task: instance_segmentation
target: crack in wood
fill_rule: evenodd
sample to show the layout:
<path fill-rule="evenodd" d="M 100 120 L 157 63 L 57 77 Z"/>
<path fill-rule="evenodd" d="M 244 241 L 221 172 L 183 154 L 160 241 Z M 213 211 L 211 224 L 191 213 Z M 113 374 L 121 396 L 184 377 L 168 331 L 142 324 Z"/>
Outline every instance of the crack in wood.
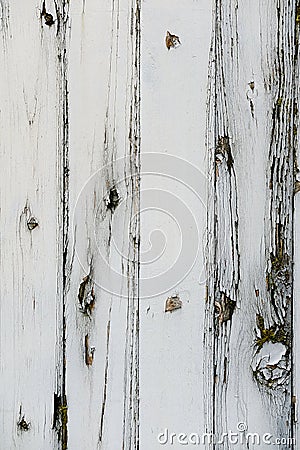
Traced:
<path fill-rule="evenodd" d="M 234 78 L 238 64 L 237 2 L 230 2 L 225 5 L 222 1 L 216 0 L 214 21 L 209 68 L 209 74 L 207 134 L 209 185 L 207 224 L 208 224 L 206 261 L 207 267 L 207 285 L 205 319 L 204 350 L 205 393 L 204 397 L 205 415 L 205 431 L 213 435 L 217 440 L 227 429 L 226 414 L 228 401 L 227 388 L 230 379 L 231 333 L 232 322 L 238 299 L 240 276 L 240 260 L 238 239 L 239 227 L 237 195 L 237 186 L 235 169 L 234 152 L 235 147 L 231 137 L 231 127 L 229 119 L 225 68 Z M 230 41 L 226 33 L 229 29 L 231 37 Z M 228 38 L 225 45 L 223 41 Z M 222 448 L 218 446 L 213 448 Z"/>
<path fill-rule="evenodd" d="M 89 345 L 89 336 L 87 333 L 85 336 L 85 344 L 84 342 L 85 350 L 85 363 L 87 366 L 91 366 L 93 363 L 94 357 L 95 347 Z"/>
<path fill-rule="evenodd" d="M 245 299 L 250 308 L 256 307 L 258 317 L 252 363 L 249 368 L 249 374 L 253 374 L 262 399 L 274 422 L 277 434 L 281 436 L 293 436 L 291 424 L 292 370 L 293 252 L 293 209 L 295 182 L 295 172 L 298 166 L 295 156 L 295 146 L 298 124 L 295 117 L 297 59 L 298 55 L 298 39 L 295 35 L 295 23 L 298 31 L 296 4 L 290 0 L 286 2 L 271 2 L 270 7 L 277 19 L 277 36 L 267 36 L 272 44 L 267 48 L 261 48 L 262 56 L 268 63 L 262 65 L 265 91 L 272 100 L 273 106 L 267 166 L 268 185 L 265 222 L 266 291 L 255 288 L 255 295 L 251 300 Z M 207 142 L 209 153 L 209 189 L 207 273 L 208 279 L 207 305 L 205 323 L 205 349 L 206 388 L 211 394 L 206 394 L 206 429 L 218 438 L 221 431 L 226 431 L 227 403 L 226 391 L 230 374 L 230 332 L 233 320 L 222 321 L 227 297 L 238 306 L 240 301 L 240 292 L 237 197 L 233 154 L 239 150 L 233 140 L 239 141 L 236 120 L 231 98 L 232 90 L 239 82 L 238 60 L 237 13 L 240 1 L 231 1 L 226 3 L 216 0 L 210 63 L 210 78 L 207 131 Z M 251 113 L 254 118 L 254 104 L 255 86 L 254 81 L 249 83 L 248 99 Z M 231 148 L 231 155 L 225 150 L 228 143 Z M 221 322 L 216 327 L 216 320 Z"/>
<path fill-rule="evenodd" d="M 1 26 L 0 31 L 2 35 L 3 47 L 4 51 L 8 50 L 7 49 L 8 39 L 10 36 L 10 5 L 8 1 L 6 0 L 0 0 L 0 24 Z"/>
<path fill-rule="evenodd" d="M 285 376 L 285 387 L 287 391 L 283 394 L 286 398 L 291 396 L 291 378 L 290 374 L 291 368 L 291 345 L 292 323 L 291 313 L 292 309 L 293 285 L 293 204 L 294 178 L 294 150 L 293 146 L 294 124 L 293 114 L 294 110 L 294 97 L 295 87 L 294 82 L 295 62 L 293 52 L 288 51 L 290 44 L 294 39 L 294 28 L 291 24 L 291 13 L 294 8 L 291 2 L 288 2 L 288 8 L 278 5 L 277 10 L 278 24 L 277 47 L 277 54 L 274 63 L 274 67 L 277 71 L 278 77 L 273 87 L 273 95 L 275 99 L 272 118 L 272 128 L 269 152 L 269 165 L 268 170 L 270 174 L 269 183 L 269 215 L 266 229 L 267 255 L 266 253 L 267 264 L 266 275 L 267 291 L 271 307 L 271 311 L 268 320 L 271 325 L 269 329 L 262 332 L 261 340 L 269 338 L 273 344 L 279 333 L 283 338 L 287 351 L 285 357 L 287 361 L 289 376 Z M 278 397 L 272 401 L 278 406 Z M 281 403 L 285 406 L 286 402 L 282 397 Z M 287 418 L 291 414 L 286 410 Z M 280 330 L 274 334 L 275 329 Z M 269 386 L 274 388 L 274 383 Z"/>
<path fill-rule="evenodd" d="M 58 441 L 60 444 L 62 450 L 66 450 L 68 446 L 67 444 L 68 438 L 68 432 L 67 428 L 68 418 L 68 408 L 66 396 L 62 396 L 54 392 L 53 411 L 53 429 L 55 429 L 58 437 Z"/>
<path fill-rule="evenodd" d="M 285 4 L 278 2 L 276 10 L 277 16 L 277 40 L 273 60 L 269 69 L 276 76 L 269 88 L 273 101 L 272 124 L 268 156 L 267 181 L 269 187 L 266 219 L 265 223 L 266 259 L 266 291 L 268 303 L 268 307 L 263 307 L 261 303 L 257 303 L 257 322 L 258 334 L 255 339 L 256 347 L 252 365 L 254 377 L 261 392 L 263 400 L 273 412 L 277 422 L 278 435 L 293 437 L 292 415 L 293 375 L 293 353 L 292 349 L 293 321 L 293 265 L 294 207 L 295 169 L 297 165 L 295 158 L 295 135 L 296 118 L 295 114 L 297 59 L 297 46 L 293 45 L 297 38 L 297 32 L 295 26 L 296 6 L 294 2 L 288 0 Z M 279 418 L 285 416 L 285 423 Z"/>
<path fill-rule="evenodd" d="M 127 288 L 128 292 L 127 305 L 127 321 L 125 355 L 123 420 L 123 435 L 122 450 L 140 449 L 139 432 L 139 404 L 140 400 L 139 371 L 139 337 L 140 315 L 139 286 L 140 256 L 140 137 L 140 83 L 141 21 L 141 0 L 133 0 L 131 6 L 131 24 L 130 33 L 132 41 L 132 67 L 130 83 L 130 91 L 131 99 L 129 117 L 129 161 L 126 170 L 129 175 L 126 179 L 127 198 L 131 199 L 129 204 L 130 220 L 129 234 L 133 237 L 137 245 L 132 246 L 129 241 L 127 264 Z"/>
<path fill-rule="evenodd" d="M 236 306 L 236 301 L 231 300 L 223 291 L 221 294 L 221 300 L 220 302 L 216 301 L 215 305 L 217 312 L 217 318 L 220 324 L 220 325 L 227 321 L 231 320 Z"/>
<path fill-rule="evenodd" d="M 30 430 L 31 426 L 31 423 L 25 419 L 25 415 L 23 414 L 22 413 L 22 405 L 20 405 L 19 414 L 19 420 L 17 424 L 18 429 L 22 432 L 26 432 Z"/>
<path fill-rule="evenodd" d="M 86 276 L 83 279 L 79 287 L 78 295 L 78 299 L 80 306 L 80 311 L 89 316 L 90 318 L 95 306 L 95 304 L 96 298 L 94 288 L 94 284 L 92 274 L 93 269 L 91 265 L 90 269 L 90 273 Z"/>
<path fill-rule="evenodd" d="M 59 236 L 57 252 L 60 256 L 57 269 L 58 289 L 57 293 L 59 308 L 57 308 L 57 320 L 56 389 L 54 396 L 54 428 L 56 431 L 59 444 L 61 449 L 64 450 L 68 447 L 68 412 L 66 386 L 66 369 L 67 365 L 66 354 L 66 341 L 67 337 L 66 330 L 67 325 L 66 310 L 66 300 L 69 287 L 70 268 L 69 253 L 69 111 L 68 68 L 68 36 L 67 36 L 69 16 L 69 0 L 58 0 L 53 3 L 55 3 L 57 22 L 56 38 L 57 46 L 57 102 L 60 107 L 58 111 L 57 134 L 57 155 L 58 199 L 58 228 Z"/>
<path fill-rule="evenodd" d="M 107 209 L 109 209 L 113 213 L 119 204 L 120 200 L 120 195 L 118 189 L 114 186 L 112 186 L 109 190 L 109 191 L 106 197 L 105 201 Z"/>
<path fill-rule="evenodd" d="M 120 12 L 120 6 L 118 1 L 113 0 L 111 12 L 111 25 L 109 67 L 106 110 L 104 128 L 103 157 L 103 161 L 106 189 L 108 193 L 104 197 L 105 209 L 102 213 L 102 220 L 106 217 L 107 210 L 112 214 L 108 214 L 108 223 L 107 252 L 110 253 L 110 247 L 112 236 L 112 215 L 120 201 L 120 194 L 116 186 L 117 181 L 117 177 L 115 173 L 116 167 L 116 156 L 117 152 L 116 143 L 116 133 L 117 101 L 118 81 L 114 78 L 118 63 L 119 56 Z"/>
<path fill-rule="evenodd" d="M 107 338 L 106 343 L 106 355 L 105 360 L 104 381 L 103 395 L 101 411 L 100 427 L 99 434 L 98 447 L 100 447 L 101 448 L 103 436 L 104 419 L 105 415 L 106 407 L 107 394 L 108 380 L 109 358 L 109 350 L 110 338 L 111 316 L 111 308 L 110 306 L 109 314 L 109 318 L 107 324 L 107 330 L 106 334 Z"/>

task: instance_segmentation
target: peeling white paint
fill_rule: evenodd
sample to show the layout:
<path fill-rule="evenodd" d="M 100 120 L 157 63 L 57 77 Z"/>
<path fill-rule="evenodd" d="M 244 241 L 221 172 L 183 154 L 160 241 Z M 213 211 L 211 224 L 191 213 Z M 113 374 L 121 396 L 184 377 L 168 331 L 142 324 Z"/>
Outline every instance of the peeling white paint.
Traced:
<path fill-rule="evenodd" d="M 296 382 L 299 369 L 297 328 L 299 279 L 297 167 L 298 97 L 297 41 L 299 34 L 299 6 L 294 1 L 221 0 L 84 0 L 26 1 L 0 0 L 0 128 L 2 187 L 0 195 L 1 244 L 0 365 L 1 382 L 0 449 L 46 449 L 159 450 L 158 435 L 168 429 L 171 434 L 213 433 L 216 438 L 242 424 L 251 432 L 287 439 L 294 435 L 299 392 Z M 205 446 L 208 450 L 238 448 L 228 443 Z M 280 450 L 295 447 L 280 443 L 272 446 Z M 177 441 L 171 448 L 178 450 L 183 446 Z M 242 443 L 238 449 L 255 448 Z"/>

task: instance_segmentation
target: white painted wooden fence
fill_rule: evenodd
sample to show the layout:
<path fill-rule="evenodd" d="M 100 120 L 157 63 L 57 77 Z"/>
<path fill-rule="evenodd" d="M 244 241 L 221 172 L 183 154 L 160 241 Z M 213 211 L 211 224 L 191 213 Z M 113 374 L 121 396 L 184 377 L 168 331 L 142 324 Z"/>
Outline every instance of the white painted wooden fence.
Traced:
<path fill-rule="evenodd" d="M 298 376 L 300 372 L 298 326 L 299 322 L 300 256 L 298 224 L 300 220 L 298 153 L 299 50 L 300 4 L 295 0 L 0 0 L 1 64 L 0 78 L 1 218 L 1 253 L 0 356 L 1 392 L 0 449 L 147 450 L 192 448 L 221 449 L 297 449 Z"/>

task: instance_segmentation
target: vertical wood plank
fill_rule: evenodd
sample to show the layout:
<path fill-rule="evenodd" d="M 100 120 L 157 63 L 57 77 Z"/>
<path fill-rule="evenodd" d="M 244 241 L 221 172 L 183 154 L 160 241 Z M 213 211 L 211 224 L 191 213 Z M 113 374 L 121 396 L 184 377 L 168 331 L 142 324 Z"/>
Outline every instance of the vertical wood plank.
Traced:
<path fill-rule="evenodd" d="M 203 323 L 205 300 L 204 256 L 206 212 L 206 161 L 205 138 L 207 86 L 207 74 L 211 29 L 212 2 L 170 1 L 144 1 L 142 8 L 142 147 L 141 224 L 142 235 L 140 292 L 141 300 L 141 372 L 140 381 L 141 403 L 141 449 L 164 448 L 157 440 L 171 448 L 172 433 L 176 434 L 172 448 L 177 449 L 182 447 L 178 441 L 179 433 L 201 433 L 203 429 Z M 168 50 L 166 40 L 167 32 L 178 37 L 181 44 Z M 172 302 L 182 302 L 181 307 L 172 311 Z"/>
<path fill-rule="evenodd" d="M 69 42 L 69 0 L 60 0 L 54 3 L 56 16 L 57 65 L 57 110 L 56 114 L 57 126 L 57 190 L 58 194 L 57 205 L 57 279 L 56 329 L 57 338 L 56 345 L 56 380 L 53 398 L 53 428 L 56 433 L 59 448 L 63 450 L 68 449 L 68 432 L 67 428 L 68 414 L 66 375 L 67 363 L 66 356 L 67 334 L 66 300 L 69 288 L 71 263 L 69 255 L 70 218 L 69 197 L 69 93 L 68 70 Z M 52 19 L 46 4 L 44 2 L 42 12 L 46 23 L 51 23 Z"/>
<path fill-rule="evenodd" d="M 72 28 L 70 62 L 70 206 L 72 213 L 73 239 L 70 250 L 70 257 L 74 252 L 67 312 L 67 376 L 69 412 L 68 423 L 70 448 L 112 448 L 116 446 L 126 449 L 139 448 L 139 363 L 138 359 L 139 331 L 138 277 L 139 265 L 139 158 L 140 136 L 139 126 L 140 90 L 139 74 L 140 32 L 140 2 L 134 0 L 130 2 L 114 0 L 108 1 L 77 2 L 71 5 Z"/>
<path fill-rule="evenodd" d="M 292 400 L 292 312 L 293 250 L 294 128 L 295 88 L 295 2 L 264 2 L 233 1 L 226 4 L 217 1 L 211 60 L 211 89 L 209 121 L 210 187 L 212 194 L 208 226 L 211 251 L 208 255 L 208 268 L 213 274 L 209 283 L 209 299 L 206 321 L 207 376 L 212 396 L 208 395 L 206 405 L 208 430 L 216 435 L 219 442 L 215 448 L 234 448 L 227 438 L 221 445 L 222 434 L 231 430 L 239 435 L 241 448 L 247 448 L 246 433 L 272 434 L 272 442 L 279 449 L 293 447 Z"/>
<path fill-rule="evenodd" d="M 53 431 L 54 395 L 56 388 L 56 346 L 61 347 L 60 307 L 61 293 L 57 289 L 61 275 L 61 231 L 57 224 L 61 197 L 57 188 L 61 170 L 59 156 L 62 151 L 62 136 L 59 128 L 64 126 L 57 122 L 57 112 L 63 104 L 59 55 L 62 38 L 60 28 L 59 5 L 31 1 L 19 4 L 15 2 L 1 1 L 1 87 L 0 91 L 1 113 L 1 144 L 3 189 L 1 189 L 1 268 L 2 273 L 1 292 L 1 378 L 2 382 L 1 427 L 1 447 L 27 449 L 56 448 L 57 438 Z"/>

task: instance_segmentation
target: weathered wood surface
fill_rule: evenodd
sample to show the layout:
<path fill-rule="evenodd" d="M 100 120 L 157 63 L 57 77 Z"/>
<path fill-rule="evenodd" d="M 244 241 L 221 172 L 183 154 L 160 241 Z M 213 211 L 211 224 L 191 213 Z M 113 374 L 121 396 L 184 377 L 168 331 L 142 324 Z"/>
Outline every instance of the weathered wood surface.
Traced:
<path fill-rule="evenodd" d="M 27 1 L 1 0 L 0 5 L 1 57 L 0 112 L 2 172 L 1 205 L 1 337 L 0 342 L 1 404 L 0 449 L 137 449 L 182 448 L 183 442 L 206 449 L 251 449 L 256 447 L 246 433 L 258 433 L 261 448 L 271 448 L 262 438 L 269 432 L 272 449 L 297 448 L 297 376 L 299 372 L 297 327 L 298 323 L 299 262 L 298 147 L 299 47 L 300 7 L 294 0 L 210 0 L 83 0 Z M 233 440 L 222 438 L 222 433 L 238 433 Z"/>
<path fill-rule="evenodd" d="M 295 155 L 297 92 L 296 85 L 297 53 L 295 2 L 251 2 L 217 2 L 212 48 L 208 142 L 210 154 L 210 202 L 208 228 L 210 240 L 208 262 L 211 275 L 208 285 L 208 305 L 206 319 L 206 331 L 211 327 L 206 342 L 207 377 L 213 394 L 206 402 L 209 429 L 218 434 L 235 429 L 238 422 L 246 423 L 249 429 L 262 435 L 266 429 L 274 436 L 284 438 L 279 448 L 288 448 L 293 437 L 293 326 L 292 322 L 293 300 L 293 201 L 296 164 Z M 214 310 L 218 316 L 218 325 L 213 317 Z M 231 448 L 221 445 L 215 448 Z"/>

